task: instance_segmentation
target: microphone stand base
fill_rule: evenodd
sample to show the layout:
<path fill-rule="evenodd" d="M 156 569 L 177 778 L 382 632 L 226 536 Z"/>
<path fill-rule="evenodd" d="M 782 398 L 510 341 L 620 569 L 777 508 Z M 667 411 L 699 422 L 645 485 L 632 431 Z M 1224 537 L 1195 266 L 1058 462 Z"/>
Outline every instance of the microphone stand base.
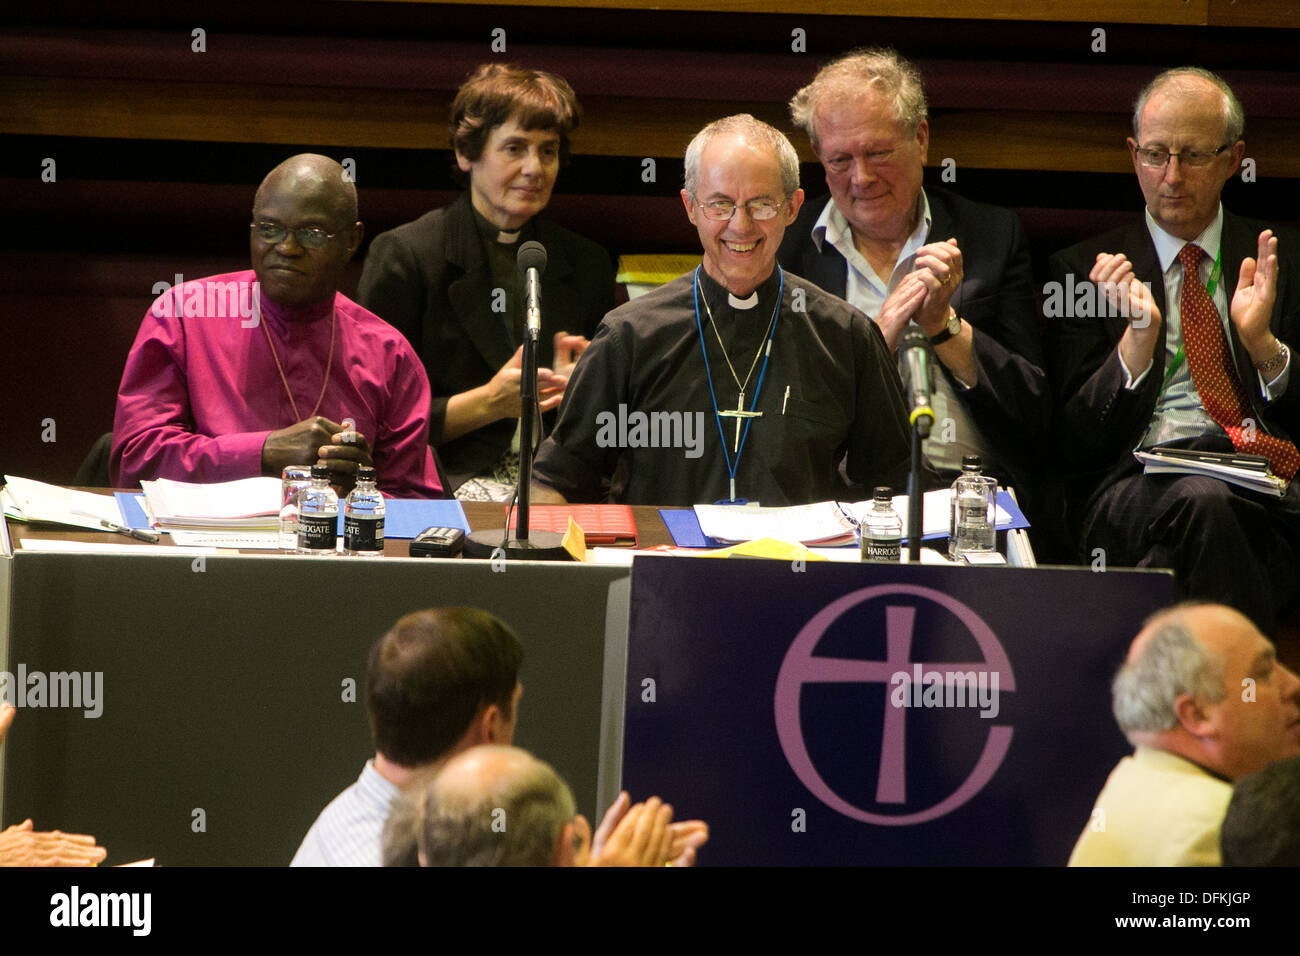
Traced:
<path fill-rule="evenodd" d="M 572 555 L 562 547 L 563 536 L 558 533 L 534 530 L 529 532 L 528 540 L 521 541 L 514 537 L 507 537 L 500 531 L 477 531 L 465 537 L 463 553 L 465 558 L 476 559 L 504 559 L 508 561 L 572 561 Z"/>

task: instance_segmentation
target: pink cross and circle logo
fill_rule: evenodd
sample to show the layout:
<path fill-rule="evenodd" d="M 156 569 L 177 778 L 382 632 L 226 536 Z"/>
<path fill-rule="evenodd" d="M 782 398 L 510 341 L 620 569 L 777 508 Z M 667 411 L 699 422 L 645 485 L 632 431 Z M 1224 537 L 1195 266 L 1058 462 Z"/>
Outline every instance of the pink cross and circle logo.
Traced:
<path fill-rule="evenodd" d="M 789 765 L 801 782 L 825 805 L 851 819 L 883 826 L 907 826 L 939 819 L 971 800 L 993 778 L 1009 748 L 1013 729 L 1004 725 L 991 726 L 982 752 L 971 774 L 951 795 L 924 810 L 898 815 L 871 813 L 850 803 L 833 791 L 812 763 L 803 735 L 800 711 L 800 695 L 804 684 L 833 683 L 890 683 L 892 675 L 905 672 L 952 674 L 956 672 L 995 675 L 1001 690 L 1015 691 L 1014 676 L 1004 649 L 989 626 L 970 607 L 942 592 L 914 585 L 890 584 L 857 590 L 827 605 L 800 630 L 783 659 L 776 685 L 774 708 L 778 737 Z M 974 638 L 985 660 L 974 662 L 915 662 L 910 660 L 917 598 L 939 605 L 953 614 Z M 886 660 L 868 660 L 822 657 L 812 653 L 833 623 L 850 610 L 871 601 L 884 601 L 886 629 Z M 891 705 L 889 692 L 885 694 L 877 803 L 906 804 L 906 709 Z M 913 598 L 909 603 L 890 603 L 890 598 Z"/>

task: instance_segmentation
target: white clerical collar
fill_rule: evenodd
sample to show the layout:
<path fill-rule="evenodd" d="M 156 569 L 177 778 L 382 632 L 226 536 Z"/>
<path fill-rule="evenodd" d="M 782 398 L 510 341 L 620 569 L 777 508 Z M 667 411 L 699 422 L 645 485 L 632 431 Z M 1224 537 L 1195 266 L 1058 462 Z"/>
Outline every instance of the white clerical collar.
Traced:
<path fill-rule="evenodd" d="M 751 309 L 757 306 L 759 301 L 758 292 L 756 288 L 746 299 L 740 299 L 728 291 L 728 303 L 733 309 L 746 310 Z"/>
<path fill-rule="evenodd" d="M 1148 230 L 1156 250 L 1162 273 L 1167 273 L 1188 241 L 1172 235 L 1157 224 L 1148 209 L 1145 213 Z M 1211 261 L 1217 259 L 1220 250 L 1223 221 L 1223 210 L 1221 202 L 1211 223 L 1191 242 L 1201 248 Z"/>
<path fill-rule="evenodd" d="M 504 244 L 513 244 L 517 242 L 520 236 L 520 231 L 509 232 L 502 230 L 497 233 L 497 242 Z"/>

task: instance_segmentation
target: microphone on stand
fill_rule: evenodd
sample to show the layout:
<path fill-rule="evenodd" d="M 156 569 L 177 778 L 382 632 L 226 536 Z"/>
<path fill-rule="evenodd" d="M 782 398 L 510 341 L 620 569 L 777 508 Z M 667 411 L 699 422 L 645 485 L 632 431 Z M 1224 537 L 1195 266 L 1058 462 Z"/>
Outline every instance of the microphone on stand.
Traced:
<path fill-rule="evenodd" d="M 525 335 L 536 341 L 540 334 L 540 316 L 541 306 L 540 277 L 544 273 L 547 263 L 547 251 L 541 243 L 534 240 L 523 243 L 517 254 L 517 269 L 525 281 Z"/>
<path fill-rule="evenodd" d="M 929 434 L 936 417 L 929 401 L 933 389 L 932 368 L 929 352 L 930 345 L 919 329 L 912 327 L 904 334 L 901 345 L 903 361 L 907 370 L 907 394 L 910 398 L 909 423 L 911 427 L 911 468 L 908 484 L 908 561 L 914 563 L 919 562 L 920 544 L 922 535 L 923 495 L 920 481 L 922 470 L 922 442 Z"/>
<path fill-rule="evenodd" d="M 529 241 L 522 244 L 517 253 L 517 268 L 525 284 L 525 330 L 522 353 L 520 439 L 520 464 L 517 491 L 517 531 L 511 538 L 508 515 L 505 530 L 476 532 L 465 538 L 464 555 L 471 558 L 492 558 L 503 553 L 507 559 L 540 560 L 566 560 L 571 557 L 562 545 L 563 536 L 557 533 L 541 531 L 530 534 L 529 523 L 530 490 L 537 402 L 537 349 L 541 326 L 541 302 L 540 279 L 546 268 L 548 252 L 540 242 Z"/>
<path fill-rule="evenodd" d="M 930 354 L 930 345 L 920 329 L 910 328 L 903 336 L 901 347 L 907 373 L 907 393 L 911 400 L 911 408 L 909 412 L 909 424 L 915 428 L 922 438 L 927 438 L 935 419 L 930 399 L 933 388 L 933 369 Z"/>

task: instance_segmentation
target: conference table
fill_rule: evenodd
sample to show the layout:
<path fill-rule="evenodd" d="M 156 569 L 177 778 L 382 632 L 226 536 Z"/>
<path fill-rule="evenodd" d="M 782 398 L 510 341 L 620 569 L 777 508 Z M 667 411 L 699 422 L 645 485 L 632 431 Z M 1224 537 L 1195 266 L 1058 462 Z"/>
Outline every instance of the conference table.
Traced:
<path fill-rule="evenodd" d="M 92 833 L 110 850 L 109 863 L 153 857 L 166 864 L 286 864 L 320 808 L 356 778 L 372 749 L 365 706 L 365 673 L 368 649 L 399 617 L 416 609 L 443 605 L 472 605 L 493 611 L 514 629 L 524 646 L 523 697 L 515 741 L 551 762 L 574 790 L 581 811 L 589 816 L 617 793 L 618 781 L 600 778 L 619 742 L 601 737 L 603 693 L 625 646 L 629 568 L 591 564 L 409 558 L 407 540 L 387 539 L 384 558 L 310 557 L 267 552 L 224 553 L 200 558 L 164 555 L 123 535 L 7 522 L 0 549 L 0 672 L 86 675 L 87 695 L 102 674 L 101 714 L 88 717 L 91 707 L 21 707 L 4 749 L 0 821 L 33 817 L 39 826 Z M 24 551 L 24 541 L 48 539 L 123 546 L 117 554 Z M 641 548 L 672 543 L 655 507 L 634 508 Z M 468 502 L 464 511 L 473 530 L 491 530 L 504 524 L 502 504 Z"/>
<path fill-rule="evenodd" d="M 1170 599 L 1170 575 L 1162 572 L 958 567 L 638 558 L 634 567 L 591 563 L 409 558 L 407 541 L 389 538 L 383 559 L 230 552 L 202 556 L 139 545 L 122 535 L 8 523 L 0 527 L 0 669 L 19 685 L 46 674 L 46 698 L 21 705 L 2 754 L 0 820 L 94 834 L 115 864 L 150 857 L 165 865 L 285 865 L 321 808 L 356 778 L 373 750 L 365 707 L 365 672 L 369 648 L 402 615 L 425 607 L 467 605 L 488 609 L 509 624 L 523 642 L 522 697 L 515 742 L 544 758 L 571 784 L 581 812 L 594 819 L 625 785 L 698 804 L 715 831 L 713 862 L 920 862 L 913 829 L 862 824 L 843 814 L 776 735 L 769 694 L 809 622 L 880 591 L 931 596 L 963 611 L 918 610 L 938 622 L 920 641 L 942 638 L 956 662 L 984 654 L 981 670 L 1020 676 L 1002 711 L 1018 736 L 1002 770 L 964 810 L 946 815 L 943 847 L 989 831 L 988 821 L 1014 818 L 1027 782 L 1078 777 L 1059 797 L 1053 834 L 1037 824 L 1006 844 L 1005 862 L 1053 863 L 1125 743 L 1104 718 L 1109 674 L 1142 616 Z M 878 704 L 837 693 L 834 716 L 807 690 L 803 718 L 811 759 L 863 759 L 837 744 L 847 724 L 880 719 Z M 822 801 L 821 840 L 754 842 L 751 837 L 764 790 L 802 807 Z M 917 712 L 906 717 L 936 796 L 967 770 L 940 765 L 955 749 Z M 657 508 L 634 507 L 640 549 L 673 543 Z M 47 539 L 125 546 L 110 553 L 28 551 L 23 543 Z M 503 505 L 465 502 L 465 515 L 475 531 L 501 528 Z M 977 756 L 989 725 L 976 714 L 957 738 Z M 957 619 L 973 613 L 989 623 L 978 648 Z M 988 857 L 983 844 L 934 860 L 972 863 Z M 789 808 L 774 817 L 788 835 Z M 754 788 L 761 753 L 766 783 Z M 872 626 L 852 625 L 870 643 Z"/>

